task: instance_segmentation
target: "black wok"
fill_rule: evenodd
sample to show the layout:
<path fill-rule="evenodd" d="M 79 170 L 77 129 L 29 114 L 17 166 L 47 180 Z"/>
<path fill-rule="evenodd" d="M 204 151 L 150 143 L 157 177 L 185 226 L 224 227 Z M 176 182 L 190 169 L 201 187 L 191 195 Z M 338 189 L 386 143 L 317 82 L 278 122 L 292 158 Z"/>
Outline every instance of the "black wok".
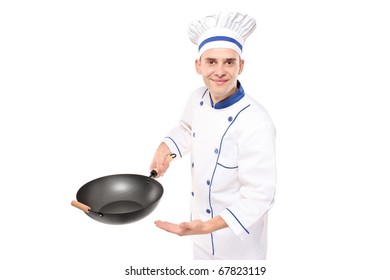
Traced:
<path fill-rule="evenodd" d="M 136 174 L 123 174 L 111 175 L 98 178 L 91 181 L 82 186 L 78 191 L 76 195 L 77 201 L 73 200 L 71 204 L 76 207 L 84 211 L 91 218 L 100 222 L 108 224 L 125 224 L 135 222 L 149 215 L 158 205 L 164 191 L 162 186 L 157 180 L 153 179 L 157 174 L 155 171 L 151 171 L 150 177 Z M 171 159 L 175 157 L 173 154 L 168 157 Z"/>

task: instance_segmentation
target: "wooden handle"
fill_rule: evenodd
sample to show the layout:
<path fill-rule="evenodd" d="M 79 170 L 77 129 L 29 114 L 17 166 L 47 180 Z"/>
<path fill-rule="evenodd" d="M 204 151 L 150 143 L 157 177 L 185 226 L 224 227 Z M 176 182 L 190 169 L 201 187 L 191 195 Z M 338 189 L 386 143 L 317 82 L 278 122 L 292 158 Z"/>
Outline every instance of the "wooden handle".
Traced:
<path fill-rule="evenodd" d="M 176 158 L 177 155 L 174 153 L 172 153 L 168 155 L 167 155 L 166 160 L 169 164 L 174 158 Z"/>
<path fill-rule="evenodd" d="M 170 154 L 166 156 L 166 161 L 168 164 L 175 158 L 176 158 L 177 155 L 173 153 Z M 150 177 L 156 177 L 158 174 L 156 170 L 152 170 L 150 173 Z"/>
<path fill-rule="evenodd" d="M 71 205 L 77 208 L 78 208 L 86 213 L 87 213 L 92 210 L 91 209 L 89 206 L 88 206 L 82 203 L 75 200 L 74 199 L 71 203 Z"/>

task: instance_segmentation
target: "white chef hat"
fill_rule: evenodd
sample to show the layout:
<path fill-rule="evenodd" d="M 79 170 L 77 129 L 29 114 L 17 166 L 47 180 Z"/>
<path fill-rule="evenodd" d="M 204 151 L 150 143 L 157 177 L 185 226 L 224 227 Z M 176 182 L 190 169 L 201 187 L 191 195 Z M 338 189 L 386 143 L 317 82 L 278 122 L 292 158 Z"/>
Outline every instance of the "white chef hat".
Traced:
<path fill-rule="evenodd" d="M 236 12 L 220 12 L 219 14 L 207 16 L 200 20 L 195 20 L 189 25 L 188 32 L 190 39 L 194 44 L 198 45 L 199 57 L 207 50 L 213 48 L 229 48 L 235 50 L 241 57 L 243 45 L 247 37 L 253 32 L 256 27 L 256 21 L 248 15 L 246 15 Z"/>

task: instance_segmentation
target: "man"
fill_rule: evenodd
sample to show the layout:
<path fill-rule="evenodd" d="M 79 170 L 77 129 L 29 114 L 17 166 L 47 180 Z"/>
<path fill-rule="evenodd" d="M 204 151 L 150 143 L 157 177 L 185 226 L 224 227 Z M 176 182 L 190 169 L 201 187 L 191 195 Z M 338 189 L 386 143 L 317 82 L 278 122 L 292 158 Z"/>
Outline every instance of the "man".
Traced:
<path fill-rule="evenodd" d="M 160 221 L 155 222 L 157 227 L 178 235 L 192 235 L 194 246 L 194 259 L 265 259 L 267 247 L 267 212 L 273 206 L 276 182 L 275 147 L 275 130 L 271 119 L 266 110 L 245 92 L 238 79 L 244 68 L 244 61 L 241 56 L 245 39 L 252 33 L 256 26 L 255 20 L 249 16 L 234 12 L 213 15 L 192 23 L 189 28 L 189 34 L 191 41 L 198 45 L 199 55 L 195 62 L 196 72 L 202 76 L 205 86 L 194 91 L 190 97 L 184 110 L 179 125 L 171 130 L 157 149 L 151 164 L 151 169 L 156 169 L 161 177 L 169 166 L 169 156 L 172 152 L 180 158 L 191 152 L 192 183 L 191 198 L 191 221 L 178 224 Z"/>

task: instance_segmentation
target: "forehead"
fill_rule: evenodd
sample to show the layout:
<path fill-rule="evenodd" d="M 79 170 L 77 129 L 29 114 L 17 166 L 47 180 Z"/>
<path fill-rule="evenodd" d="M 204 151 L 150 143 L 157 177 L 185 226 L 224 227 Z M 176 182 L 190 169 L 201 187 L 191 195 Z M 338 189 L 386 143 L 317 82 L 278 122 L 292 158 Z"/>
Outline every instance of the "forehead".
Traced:
<path fill-rule="evenodd" d="M 240 58 L 237 52 L 231 49 L 227 48 L 213 48 L 205 51 L 202 55 L 202 59 L 236 59 L 238 60 Z"/>

